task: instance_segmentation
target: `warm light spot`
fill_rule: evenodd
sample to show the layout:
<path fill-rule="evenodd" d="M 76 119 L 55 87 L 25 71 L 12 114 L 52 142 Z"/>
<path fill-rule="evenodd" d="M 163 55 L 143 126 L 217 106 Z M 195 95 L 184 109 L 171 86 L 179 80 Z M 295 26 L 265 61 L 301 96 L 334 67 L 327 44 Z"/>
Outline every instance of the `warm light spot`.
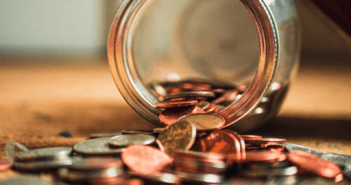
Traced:
<path fill-rule="evenodd" d="M 167 81 L 179 81 L 180 79 L 179 75 L 174 73 L 170 73 L 167 77 Z"/>

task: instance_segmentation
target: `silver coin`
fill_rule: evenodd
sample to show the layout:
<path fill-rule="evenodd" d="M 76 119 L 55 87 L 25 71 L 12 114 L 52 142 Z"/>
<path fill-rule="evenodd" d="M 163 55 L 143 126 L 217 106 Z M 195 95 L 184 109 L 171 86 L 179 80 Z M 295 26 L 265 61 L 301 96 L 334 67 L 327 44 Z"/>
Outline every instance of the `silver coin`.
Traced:
<path fill-rule="evenodd" d="M 129 134 L 125 135 L 121 135 L 113 137 L 112 138 L 108 140 L 109 145 L 111 146 L 118 147 L 122 147 L 132 145 L 150 145 L 154 143 L 155 141 L 155 137 L 151 135 L 137 134 Z"/>
<path fill-rule="evenodd" d="M 297 174 L 298 170 L 296 166 L 286 166 L 288 167 L 276 168 L 258 169 L 247 169 L 240 172 L 240 175 L 248 177 L 259 177 L 278 176 L 289 176 Z"/>
<path fill-rule="evenodd" d="M 344 177 L 345 177 L 351 180 L 351 166 L 346 166 L 343 171 L 343 173 Z"/>
<path fill-rule="evenodd" d="M 296 150 L 301 150 L 307 152 L 308 152 L 315 155 L 320 157 L 320 156 L 324 154 L 323 152 L 307 147 L 301 145 L 295 144 L 290 144 L 288 143 L 284 145 L 286 150 L 289 152 L 298 151 Z"/>
<path fill-rule="evenodd" d="M 65 159 L 55 160 L 42 161 L 28 162 L 23 162 L 15 161 L 14 164 L 14 168 L 22 170 L 37 170 L 52 169 L 68 166 L 72 164 L 72 160 L 69 158 Z"/>
<path fill-rule="evenodd" d="M 28 176 L 21 176 L 17 178 L 13 178 L 0 181 L 0 185 L 52 185 L 56 184 L 56 183 L 45 180 L 38 177 Z"/>
<path fill-rule="evenodd" d="M 90 139 L 79 143 L 74 146 L 73 149 L 76 153 L 79 153 L 83 155 L 99 155 L 114 154 L 118 154 L 124 151 L 124 148 L 114 149 L 116 148 L 110 148 L 108 142 L 111 137 L 104 137 L 106 138 L 102 138 Z"/>
<path fill-rule="evenodd" d="M 178 121 L 185 121 L 191 123 L 195 126 L 197 131 L 205 131 L 217 129 L 221 127 L 225 124 L 225 122 L 224 118 L 217 115 L 208 114 L 198 113 L 199 114 L 194 114 L 186 115 L 180 118 Z"/>
<path fill-rule="evenodd" d="M 105 133 L 93 133 L 90 135 L 90 139 L 100 138 L 105 137 L 112 137 L 123 134 L 120 132 L 107 132 Z"/>
<path fill-rule="evenodd" d="M 224 177 L 220 175 L 213 174 L 199 173 L 193 173 L 183 172 L 177 171 L 176 174 L 177 175 L 183 180 L 181 181 L 193 181 L 197 182 L 212 183 L 220 183 L 224 181 Z"/>
<path fill-rule="evenodd" d="M 184 92 L 174 93 L 168 94 L 162 97 L 161 99 L 166 100 L 177 98 L 190 97 L 215 97 L 215 93 L 211 91 L 193 91 L 189 92 Z"/>
<path fill-rule="evenodd" d="M 41 160 L 46 159 L 64 158 L 71 154 L 72 152 L 72 148 L 70 147 L 52 147 L 50 148 L 44 148 L 26 151 L 24 152 L 18 153 L 15 157 L 16 160 L 25 161 Z"/>
<path fill-rule="evenodd" d="M 58 171 L 59 178 L 63 180 L 74 181 L 85 181 L 95 179 L 107 178 L 116 177 L 122 174 L 120 169 L 111 168 L 103 170 L 87 170 L 83 171 L 75 170 L 71 170 L 67 168 L 60 168 Z"/>
<path fill-rule="evenodd" d="M 180 178 L 174 174 L 170 173 L 164 172 L 161 173 L 156 175 L 146 174 L 142 174 L 137 172 L 131 171 L 128 174 L 128 175 L 133 176 L 140 177 L 140 178 L 148 180 L 153 182 L 165 184 L 180 184 Z"/>
<path fill-rule="evenodd" d="M 339 165 L 343 167 L 347 166 L 351 166 L 351 156 L 345 154 L 331 153 L 325 153 L 321 155 L 321 158 L 328 160 Z"/>
<path fill-rule="evenodd" d="M 28 149 L 23 145 L 17 142 L 13 141 L 8 141 L 6 144 L 5 149 L 6 155 L 10 162 L 11 163 L 15 162 L 14 161 L 15 155 L 15 149 L 16 147 L 24 151 L 28 151 Z"/>
<path fill-rule="evenodd" d="M 151 135 L 155 134 L 154 130 L 122 130 L 122 134 L 142 134 Z"/>

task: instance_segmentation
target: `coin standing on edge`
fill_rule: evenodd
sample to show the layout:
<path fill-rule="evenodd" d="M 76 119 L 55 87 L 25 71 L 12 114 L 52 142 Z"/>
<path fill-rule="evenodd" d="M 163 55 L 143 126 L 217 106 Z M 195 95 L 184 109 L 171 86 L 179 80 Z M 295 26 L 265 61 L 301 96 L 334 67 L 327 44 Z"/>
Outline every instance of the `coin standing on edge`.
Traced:
<path fill-rule="evenodd" d="M 169 155 L 172 156 L 174 152 L 181 150 L 189 150 L 192 146 L 194 143 L 196 135 L 196 130 L 195 126 L 191 123 L 184 121 L 177 121 L 177 122 L 173 124 L 160 133 L 156 141 L 159 146 L 160 149 Z"/>
<path fill-rule="evenodd" d="M 128 134 L 126 135 L 121 135 L 113 137 L 108 140 L 108 144 L 111 146 L 116 147 L 123 147 L 131 145 L 150 145 L 154 143 L 155 141 L 155 137 L 151 135 L 137 134 Z"/>

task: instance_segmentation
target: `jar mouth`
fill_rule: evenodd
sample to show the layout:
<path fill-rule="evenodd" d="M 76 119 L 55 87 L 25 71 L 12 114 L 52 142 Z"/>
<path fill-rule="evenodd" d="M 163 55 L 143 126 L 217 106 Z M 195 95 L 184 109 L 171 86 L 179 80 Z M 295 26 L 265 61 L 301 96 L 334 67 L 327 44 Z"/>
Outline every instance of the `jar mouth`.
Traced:
<path fill-rule="evenodd" d="M 140 76 L 140 72 L 136 68 L 132 48 L 132 38 L 136 23 L 138 21 L 135 17 L 149 7 L 153 1 L 147 0 L 125 0 L 119 7 L 111 26 L 108 43 L 108 58 L 111 71 L 116 84 L 119 90 L 122 95 L 132 108 L 149 121 L 159 126 L 165 126 L 159 120 L 158 115 L 162 112 L 153 106 L 159 101 L 150 92 L 144 83 Z M 278 53 L 278 44 L 274 20 L 268 6 L 269 1 L 252 0 L 248 1 L 242 0 L 242 3 L 251 15 L 256 25 L 259 38 L 259 60 L 257 70 L 252 82 L 240 99 L 234 104 L 229 105 L 219 115 L 223 117 L 226 123 L 223 127 L 226 127 L 236 122 L 252 111 L 257 105 L 265 93 L 274 75 Z M 178 78 L 175 74 L 174 79 Z"/>

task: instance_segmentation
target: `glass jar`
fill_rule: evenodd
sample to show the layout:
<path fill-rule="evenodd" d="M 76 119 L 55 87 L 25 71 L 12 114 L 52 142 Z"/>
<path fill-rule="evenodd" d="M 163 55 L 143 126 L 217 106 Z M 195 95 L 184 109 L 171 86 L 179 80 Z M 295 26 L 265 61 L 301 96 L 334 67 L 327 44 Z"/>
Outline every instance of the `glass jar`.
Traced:
<path fill-rule="evenodd" d="M 124 0 L 118 8 L 111 26 L 108 42 L 108 58 L 113 77 L 120 92 L 132 108 L 147 120 L 159 126 L 166 126 L 159 121 L 160 110 L 155 108 L 155 104 L 160 101 L 149 84 L 174 83 L 192 80 L 210 82 L 216 86 L 247 87 L 244 92 L 235 98 L 231 103 L 226 105 L 226 109 L 218 114 L 224 118 L 226 122 L 225 127 L 241 132 L 245 132 L 254 128 L 276 115 L 288 89 L 290 81 L 298 66 L 300 42 L 299 31 L 299 23 L 294 0 L 175 0 Z"/>

